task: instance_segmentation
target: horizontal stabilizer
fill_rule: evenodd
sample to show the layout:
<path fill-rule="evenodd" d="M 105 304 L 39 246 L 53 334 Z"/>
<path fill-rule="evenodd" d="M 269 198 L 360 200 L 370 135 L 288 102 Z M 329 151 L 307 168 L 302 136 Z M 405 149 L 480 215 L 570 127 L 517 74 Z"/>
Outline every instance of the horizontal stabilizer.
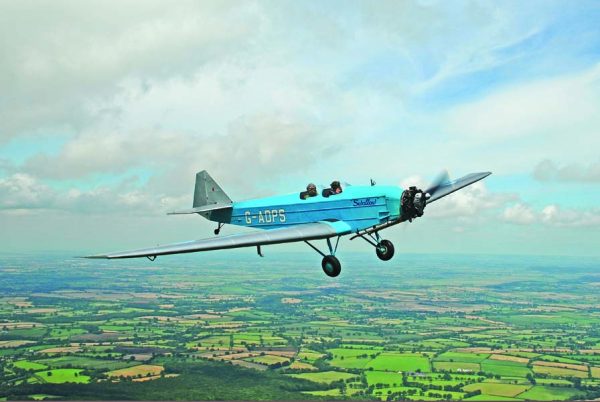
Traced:
<path fill-rule="evenodd" d="M 221 210 L 232 209 L 232 204 L 212 204 L 210 205 L 206 205 L 190 209 L 173 211 L 167 213 L 167 215 L 190 214 L 199 214 L 212 211 Z"/>

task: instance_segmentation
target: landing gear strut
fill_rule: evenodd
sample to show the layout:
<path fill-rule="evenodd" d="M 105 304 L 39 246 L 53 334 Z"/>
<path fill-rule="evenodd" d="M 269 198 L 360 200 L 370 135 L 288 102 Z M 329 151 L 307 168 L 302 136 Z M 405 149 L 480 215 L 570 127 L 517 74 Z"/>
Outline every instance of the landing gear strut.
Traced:
<path fill-rule="evenodd" d="M 321 255 L 323 256 L 322 263 L 322 268 L 324 272 L 327 276 L 333 277 L 337 277 L 341 272 L 341 264 L 339 260 L 335 256 L 339 242 L 340 237 L 338 236 L 334 248 L 332 245 L 330 238 L 326 239 L 330 254 L 328 256 L 322 252 L 316 247 L 308 241 L 304 241 L 307 244 Z"/>

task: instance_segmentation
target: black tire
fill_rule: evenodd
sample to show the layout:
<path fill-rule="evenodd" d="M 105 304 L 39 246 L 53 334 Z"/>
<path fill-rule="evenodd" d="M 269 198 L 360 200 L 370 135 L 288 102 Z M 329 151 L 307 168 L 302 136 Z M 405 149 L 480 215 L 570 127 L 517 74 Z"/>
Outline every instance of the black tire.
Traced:
<path fill-rule="evenodd" d="M 326 275 L 332 277 L 336 277 L 340 274 L 341 270 L 341 265 L 339 261 L 336 257 L 332 255 L 328 255 L 323 258 L 322 263 L 322 269 Z"/>
<path fill-rule="evenodd" d="M 393 256 L 395 251 L 394 248 L 393 243 L 388 240 L 382 240 L 376 247 L 376 253 L 379 259 L 386 261 L 390 260 Z"/>

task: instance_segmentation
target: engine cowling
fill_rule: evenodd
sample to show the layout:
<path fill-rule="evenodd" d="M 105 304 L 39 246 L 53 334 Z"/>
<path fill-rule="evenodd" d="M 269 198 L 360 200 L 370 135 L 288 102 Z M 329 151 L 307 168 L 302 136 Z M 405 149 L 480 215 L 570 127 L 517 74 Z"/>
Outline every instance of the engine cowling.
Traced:
<path fill-rule="evenodd" d="M 414 186 L 412 186 L 405 190 L 404 190 L 401 196 L 401 201 L 400 210 L 401 216 L 404 220 L 408 220 L 412 222 L 412 220 L 423 215 L 426 204 L 426 193 Z"/>

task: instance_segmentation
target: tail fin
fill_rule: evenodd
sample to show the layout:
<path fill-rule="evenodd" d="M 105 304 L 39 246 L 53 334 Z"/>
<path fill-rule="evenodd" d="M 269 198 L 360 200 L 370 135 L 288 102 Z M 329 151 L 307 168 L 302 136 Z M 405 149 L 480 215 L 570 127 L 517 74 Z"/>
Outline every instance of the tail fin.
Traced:
<path fill-rule="evenodd" d="M 201 207 L 206 205 L 219 204 L 230 204 L 232 201 L 221 188 L 208 173 L 208 172 L 204 170 L 197 173 L 196 176 L 195 188 L 194 193 L 193 208 Z"/>

